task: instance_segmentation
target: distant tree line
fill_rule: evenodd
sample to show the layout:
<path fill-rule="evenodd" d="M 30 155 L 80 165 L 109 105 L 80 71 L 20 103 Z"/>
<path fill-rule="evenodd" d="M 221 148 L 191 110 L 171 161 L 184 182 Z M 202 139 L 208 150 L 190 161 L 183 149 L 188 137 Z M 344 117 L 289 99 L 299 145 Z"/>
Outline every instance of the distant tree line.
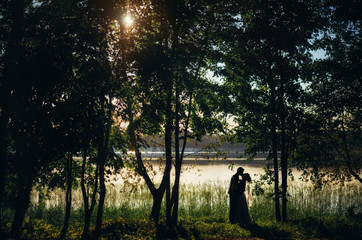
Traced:
<path fill-rule="evenodd" d="M 35 186 L 51 188 L 61 187 L 66 190 L 65 220 L 60 238 L 64 238 L 68 228 L 72 202 L 72 188 L 81 187 L 83 197 L 84 221 L 83 238 L 99 238 L 106 192 L 106 174 L 116 174 L 122 167 L 131 167 L 143 177 L 153 197 L 153 204 L 150 215 L 155 221 L 159 220 L 163 200 L 167 224 L 177 224 L 182 162 L 188 138 L 200 141 L 204 135 L 221 134 L 230 141 L 245 144 L 247 154 L 253 155 L 260 151 L 268 152 L 274 163 L 268 172 L 274 183 L 275 210 L 276 220 L 287 221 L 287 201 L 288 173 L 291 166 L 296 166 L 318 185 L 331 180 L 343 182 L 355 179 L 361 183 L 361 93 L 362 85 L 361 22 L 359 1 L 309 0 L 304 1 L 248 0 L 239 1 L 133 0 L 86 0 L 82 1 L 64 0 L 6 0 L 0 2 L 0 195 L 1 208 L 13 209 L 14 213 L 10 237 L 19 238 L 23 221 L 30 202 L 30 194 Z M 139 149 L 148 145 L 146 139 L 156 135 L 164 138 L 165 165 L 161 183 L 152 182 Z M 134 18 L 133 24 L 125 25 L 122 19 L 128 14 Z M 96 214 L 95 232 L 90 232 L 91 215 Z M 314 59 L 311 51 L 325 52 L 324 58 Z M 133 150 L 135 155 L 127 155 L 128 150 Z M 278 179 L 281 168 L 281 185 Z M 173 168 L 176 175 L 170 175 Z M 124 154 L 115 154 L 119 150 Z"/>

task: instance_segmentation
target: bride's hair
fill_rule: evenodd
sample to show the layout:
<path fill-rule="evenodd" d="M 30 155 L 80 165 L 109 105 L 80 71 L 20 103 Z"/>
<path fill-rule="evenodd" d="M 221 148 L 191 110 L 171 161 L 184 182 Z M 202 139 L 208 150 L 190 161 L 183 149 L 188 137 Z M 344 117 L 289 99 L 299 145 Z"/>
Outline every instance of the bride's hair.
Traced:
<path fill-rule="evenodd" d="M 250 182 L 251 180 L 251 178 L 249 174 L 247 172 L 245 175 L 244 173 L 242 177 L 247 181 Z"/>

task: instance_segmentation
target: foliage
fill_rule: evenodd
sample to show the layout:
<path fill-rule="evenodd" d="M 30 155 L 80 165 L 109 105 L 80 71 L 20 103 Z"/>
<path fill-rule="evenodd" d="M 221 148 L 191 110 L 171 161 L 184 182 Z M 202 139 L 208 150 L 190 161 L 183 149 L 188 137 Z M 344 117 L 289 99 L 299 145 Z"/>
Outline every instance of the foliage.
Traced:
<path fill-rule="evenodd" d="M 184 154 L 183 150 L 189 138 L 194 138 L 198 141 L 208 133 L 216 133 L 223 130 L 223 120 L 219 115 L 219 100 L 216 96 L 220 90 L 219 84 L 214 83 L 205 77 L 205 72 L 212 67 L 209 62 L 214 61 L 215 52 L 213 36 L 219 28 L 225 15 L 219 14 L 219 8 L 223 3 L 203 1 L 196 2 L 188 1 L 140 1 L 143 3 L 131 5 L 130 10 L 138 19 L 133 28 L 129 30 L 127 42 L 130 49 L 129 55 L 126 55 L 128 66 L 124 73 L 132 86 L 129 93 L 133 95 L 126 99 L 128 120 L 129 148 L 135 151 L 135 159 L 136 171 L 144 178 L 152 194 L 154 201 L 151 216 L 157 220 L 163 195 L 166 194 L 167 221 L 171 222 L 171 210 L 173 222 L 177 222 L 180 176 L 182 161 Z M 146 138 L 154 135 L 163 136 L 163 149 L 165 153 L 165 167 L 162 181 L 159 185 L 154 183 L 150 178 L 149 173 L 145 167 L 139 148 L 149 145 Z M 175 169 L 175 181 L 170 180 L 170 169 Z"/>
<path fill-rule="evenodd" d="M 270 195 L 279 203 L 278 162 L 277 150 L 281 151 L 283 211 L 286 215 L 287 180 L 289 156 L 293 158 L 295 164 L 322 188 L 326 181 L 333 180 L 344 183 L 354 178 L 361 182 L 361 63 L 361 24 L 358 1 L 343 3 L 334 0 L 318 1 L 282 1 L 270 0 L 248 1 L 124 0 L 102 1 L 9 0 L 0 2 L 0 206 L 7 216 L 1 219 L 1 223 L 13 217 L 12 234 L 16 239 L 27 211 L 37 218 L 45 213 L 45 200 L 50 190 L 67 188 L 65 227 L 71 213 L 84 220 L 85 238 L 91 222 L 96 219 L 95 234 L 99 234 L 104 212 L 118 218 L 114 211 L 123 211 L 125 216 L 137 215 L 142 219 L 151 203 L 143 203 L 143 208 L 133 211 L 125 203 L 110 210 L 102 210 L 106 200 L 106 182 L 119 173 L 125 165 L 144 177 L 154 199 L 155 219 L 160 214 L 161 206 L 166 208 L 166 220 L 176 225 L 179 211 L 181 216 L 220 215 L 227 210 L 222 187 L 217 188 L 215 199 L 208 186 L 200 192 L 208 202 L 203 205 L 198 202 L 183 204 L 184 197 L 179 194 L 184 187 L 180 180 L 183 152 L 189 138 L 199 141 L 207 134 L 225 134 L 229 115 L 234 119 L 231 140 L 246 143 L 250 159 L 259 151 L 274 153 L 274 172 L 267 168 L 266 182 L 275 181 L 275 194 L 264 189 L 261 182 L 255 184 L 254 193 L 260 197 Z M 195 228 L 152 225 L 151 236 L 162 238 L 161 229 L 175 236 L 212 238 L 221 237 L 249 236 L 250 232 L 220 222 L 215 225 L 195 220 Z M 163 135 L 166 166 L 157 170 L 149 168 L 138 150 L 149 145 L 148 138 Z M 54 238 L 58 227 L 52 227 L 53 222 L 30 221 L 25 219 L 28 238 Z M 71 211 L 72 194 L 81 186 L 84 214 L 79 209 Z M 33 187 L 38 189 L 40 201 L 36 209 L 29 203 Z M 137 19 L 132 26 L 126 26 L 118 19 L 125 14 L 130 14 Z M 312 61 L 311 49 L 325 51 L 326 58 Z M 144 236 L 148 230 L 137 231 L 130 221 L 130 235 Z M 164 177 L 160 185 L 152 180 L 153 175 L 163 171 Z M 252 208 L 251 212 L 257 216 L 261 215 L 261 208 Z M 106 222 L 104 228 L 126 223 Z M 215 81 L 210 79 L 210 71 L 221 77 Z M 77 237 L 77 224 L 68 237 Z M 50 216 L 63 214 L 58 207 Z M 175 169 L 175 179 L 171 181 L 171 169 Z M 128 150 L 135 150 L 135 156 L 127 155 Z M 150 224 L 140 220 L 141 227 Z M 161 205 L 165 193 L 165 206 Z M 275 234 L 283 236 L 284 230 Z M 96 206 L 97 216 L 92 213 Z M 287 237 L 291 231 L 285 230 Z"/>
<path fill-rule="evenodd" d="M 301 105 L 301 100 L 304 93 L 301 82 L 308 80 L 305 70 L 311 60 L 310 50 L 311 46 L 309 42 L 313 37 L 313 33 L 319 31 L 319 17 L 313 9 L 317 6 L 315 1 L 244 1 L 237 6 L 240 13 L 238 27 L 232 32 L 234 41 L 228 42 L 229 46 L 225 49 L 224 68 L 220 73 L 225 76 L 226 85 L 231 89 L 230 94 L 235 108 L 232 113 L 236 124 L 230 138 L 234 141 L 244 143 L 247 148 L 245 152 L 251 160 L 258 151 L 269 152 L 269 158 L 274 160 L 273 177 L 275 188 L 274 192 L 276 217 L 280 221 L 279 198 L 279 167 L 281 167 L 282 183 L 282 220 L 287 221 L 287 211 L 288 161 L 291 150 L 295 149 L 294 138 L 297 132 L 296 128 L 303 115 L 303 109 Z"/>
<path fill-rule="evenodd" d="M 308 96 L 305 100 L 307 114 L 300 125 L 297 141 L 298 148 L 294 155 L 295 162 L 301 168 L 306 169 L 306 174 L 319 184 L 331 180 L 343 183 L 353 178 L 362 182 L 360 175 L 362 165 L 360 144 L 362 140 L 361 129 L 361 99 L 359 90 L 361 86 L 361 22 L 354 13 L 358 3 L 352 0 L 349 4 L 344 4 L 333 1 L 327 1 L 324 11 L 326 23 L 314 43 L 314 48 L 325 50 L 325 57 L 317 60 L 313 63 L 311 71 L 314 75 L 309 86 Z"/>
<path fill-rule="evenodd" d="M 106 165 L 117 171 L 122 165 L 121 159 L 113 153 L 113 146 L 123 150 L 124 142 L 121 137 L 115 136 L 124 134 L 119 130 L 111 132 L 115 109 L 113 100 L 120 92 L 119 77 L 113 76 L 109 59 L 107 40 L 108 26 L 110 21 L 109 16 L 101 10 L 102 6 L 92 1 L 79 2 L 69 1 L 40 1 L 36 3 L 32 1 L 18 1 L 14 3 L 9 1 L 4 4 L 1 27 L 9 30 L 2 40 L 1 61 L 1 91 L 7 101 L 1 101 L 1 130 L 5 130 L 7 138 L 1 142 L 1 157 L 5 165 L 0 174 L 2 185 L 6 179 L 5 189 L 1 188 L 1 196 L 4 190 L 13 192 L 16 200 L 14 205 L 15 211 L 13 231 L 16 235 L 29 204 L 29 193 L 36 184 L 52 188 L 66 185 L 71 192 L 71 185 L 75 185 L 79 176 L 84 179 L 84 173 L 79 164 L 71 159 L 72 155 L 81 153 L 89 160 L 87 174 L 90 179 L 89 184 L 99 181 L 100 191 L 99 219 L 102 214 L 102 197 L 105 193 L 104 182 L 104 169 Z M 15 179 L 14 189 L 8 189 L 13 186 L 9 179 Z M 98 195 L 96 184 L 92 187 Z M 93 170 L 92 164 L 98 165 Z M 94 175 L 95 169 L 100 172 Z"/>
<path fill-rule="evenodd" d="M 177 226 L 170 227 L 164 221 L 158 224 L 146 219 L 142 219 L 126 220 L 121 218 L 104 221 L 102 228 L 102 238 L 113 239 L 191 239 L 236 239 L 275 238 L 298 239 L 322 238 L 343 239 L 349 239 L 358 238 L 362 226 L 356 221 L 352 221 L 343 217 L 331 217 L 317 218 L 313 217 L 292 219 L 290 223 L 276 223 L 272 221 L 257 221 L 248 229 L 235 224 L 231 224 L 215 218 L 210 217 L 208 218 L 181 218 Z M 36 220 L 31 226 L 27 226 L 22 234 L 27 239 L 55 239 L 60 230 L 40 220 Z M 74 225 L 70 227 L 69 232 L 65 239 L 79 239 L 81 230 L 81 226 Z"/>

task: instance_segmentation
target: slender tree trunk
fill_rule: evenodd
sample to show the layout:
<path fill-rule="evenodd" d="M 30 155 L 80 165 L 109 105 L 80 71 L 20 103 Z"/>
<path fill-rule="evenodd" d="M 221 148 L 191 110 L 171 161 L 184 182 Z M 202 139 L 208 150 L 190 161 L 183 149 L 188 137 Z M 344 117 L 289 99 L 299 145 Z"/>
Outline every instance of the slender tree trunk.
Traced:
<path fill-rule="evenodd" d="M 182 163 L 186 146 L 187 142 L 188 134 L 188 129 L 191 113 L 193 94 L 191 90 L 188 106 L 188 115 L 185 122 L 185 126 L 183 139 L 183 143 L 181 153 L 180 152 L 176 150 L 176 156 L 180 156 L 176 158 L 175 175 L 175 183 L 173 191 L 173 195 L 172 199 L 173 205 L 172 220 L 172 224 L 176 225 L 177 223 L 178 218 L 179 196 L 179 187 Z M 179 135 L 175 133 L 176 137 L 175 138 L 179 139 Z M 176 144 L 177 148 L 178 149 L 179 147 L 179 143 Z M 179 128 L 178 124 L 175 125 Z M 176 120 L 179 121 L 178 117 Z M 178 109 L 178 107 L 175 108 Z"/>
<path fill-rule="evenodd" d="M 171 107 L 172 89 L 172 83 L 169 83 L 169 86 L 167 92 L 166 113 L 165 135 L 165 142 L 166 162 L 165 173 L 164 177 L 165 177 L 166 199 L 166 221 L 167 223 L 171 223 L 171 206 L 172 208 L 171 201 L 170 176 L 172 160 L 172 111 Z"/>
<path fill-rule="evenodd" d="M 60 239 L 64 239 L 66 235 L 69 225 L 69 221 L 71 209 L 72 199 L 72 161 L 72 153 L 70 152 L 68 153 L 67 164 L 67 181 L 66 200 L 66 207 L 64 223 L 60 234 Z"/>
<path fill-rule="evenodd" d="M 114 110 L 112 102 L 113 96 L 107 94 L 106 89 L 102 89 L 100 93 L 100 105 L 101 109 L 100 114 L 103 119 L 99 138 L 98 147 L 99 176 L 100 191 L 99 196 L 97 214 L 96 224 L 95 229 L 95 239 L 98 239 L 100 236 L 103 218 L 103 214 L 104 204 L 106 194 L 105 175 L 105 165 L 107 161 L 109 154 L 109 139 L 113 121 L 112 120 Z M 102 63 L 109 63 L 107 52 L 109 47 L 107 41 L 103 41 L 101 49 L 102 57 Z M 108 26 L 104 20 L 101 24 L 104 30 L 100 33 L 103 35 L 101 39 L 108 39 L 106 31 L 107 31 Z M 110 80 L 112 75 L 110 67 L 103 69 L 106 75 L 105 80 Z"/>
<path fill-rule="evenodd" d="M 168 161 L 169 163 L 168 179 L 170 175 L 172 159 L 171 153 L 172 137 L 172 105 L 171 101 L 173 93 L 172 93 L 174 82 L 175 82 L 176 93 L 175 94 L 175 125 L 175 163 L 176 167 L 175 172 L 175 181 L 173 191 L 176 190 L 172 194 L 173 196 L 171 198 L 171 187 L 169 181 L 167 179 L 166 190 L 166 222 L 171 225 L 176 221 L 177 223 L 177 215 L 175 220 L 172 216 L 172 210 L 177 197 L 177 208 L 173 210 L 178 212 L 178 194 L 179 188 L 180 172 L 177 168 L 181 168 L 179 149 L 179 90 L 177 84 L 177 76 L 178 72 L 177 68 L 172 68 L 173 76 L 173 81 L 169 84 L 167 92 L 166 126 L 166 130 L 169 129 L 169 131 L 165 133 L 166 155 L 166 169 Z M 172 28 L 172 35 L 171 39 L 172 43 L 172 48 L 171 52 L 172 56 L 172 59 L 176 61 L 177 55 L 178 42 L 179 30 L 179 25 L 174 17 L 169 18 Z M 177 7 L 177 5 L 174 6 Z"/>
<path fill-rule="evenodd" d="M 84 217 L 84 226 L 82 235 L 82 239 L 84 239 L 86 240 L 91 238 L 90 229 L 91 218 L 96 202 L 96 197 L 98 186 L 98 168 L 97 166 L 96 171 L 95 184 L 92 195 L 91 199 L 91 203 L 89 207 L 89 204 L 88 207 L 84 209 L 85 214 Z M 87 200 L 89 198 L 88 194 L 87 196 Z"/>
<path fill-rule="evenodd" d="M 104 174 L 105 170 L 104 164 L 104 160 L 102 160 L 101 164 L 100 162 L 99 172 L 100 192 L 98 203 L 97 215 L 95 231 L 95 238 L 97 239 L 99 238 L 102 224 L 103 214 L 104 202 L 106 193 L 105 178 Z"/>
<path fill-rule="evenodd" d="M 344 120 L 343 119 L 342 126 L 342 136 L 343 146 L 345 154 L 341 154 L 347 166 L 348 170 L 353 177 L 361 183 L 362 183 L 362 179 L 358 174 L 358 173 L 353 170 L 351 162 L 352 161 L 351 159 L 350 152 L 348 148 L 347 139 L 347 133 L 345 129 L 344 122 Z M 343 111 L 343 118 L 345 117 L 344 114 L 344 108 Z"/>
<path fill-rule="evenodd" d="M 287 175 L 288 167 L 287 163 L 286 146 L 286 139 L 285 114 L 284 93 L 284 78 L 285 77 L 281 76 L 280 97 L 280 110 L 281 132 L 281 161 L 282 183 L 282 221 L 285 222 L 287 221 Z"/>
<path fill-rule="evenodd" d="M 8 115 L 7 110 L 4 109 L 8 108 L 3 106 L 8 104 L 6 103 L 2 103 L 0 115 L 0 170 L 0 216 L 3 216 L 3 210 L 2 205 L 6 200 L 3 198 L 4 196 L 5 185 L 7 184 L 6 179 L 6 177 L 9 159 L 8 158 L 8 148 L 10 144 L 10 142 L 8 136 L 8 123 L 9 119 Z M 2 224 L 2 221 L 0 221 L 0 236 L 4 235 L 3 234 L 3 229 L 5 229 Z M 0 95 L 4 96 L 5 99 L 4 102 L 7 101 L 8 97 L 7 94 L 1 93 L 0 91 Z"/>
<path fill-rule="evenodd" d="M 84 209 L 84 225 L 83 230 L 82 239 L 86 239 L 89 235 L 90 221 L 89 205 L 89 201 L 85 184 L 85 169 L 87 158 L 87 150 L 88 149 L 84 148 L 83 153 L 83 158 L 81 172 L 81 187 L 83 199 Z"/>
<path fill-rule="evenodd" d="M 279 221 L 281 220 L 280 212 L 279 191 L 279 168 L 278 164 L 277 147 L 277 140 L 278 142 L 276 130 L 277 124 L 276 114 L 275 91 L 275 86 L 274 81 L 270 75 L 270 79 L 271 97 L 270 101 L 271 103 L 271 118 L 272 122 L 271 126 L 272 142 L 272 155 L 274 163 L 274 184 L 275 204 L 275 208 L 276 220 Z"/>
<path fill-rule="evenodd" d="M 358 173 L 353 170 L 352 167 L 351 163 L 351 159 L 348 148 L 346 143 L 346 139 L 342 140 L 344 141 L 344 148 L 346 153 L 346 157 L 344 158 L 348 169 L 350 173 L 355 179 L 361 183 L 362 183 L 362 179 L 358 174 Z"/>
<path fill-rule="evenodd" d="M 179 148 L 179 120 L 180 122 L 179 115 L 180 102 L 179 97 L 179 85 L 178 87 L 176 83 L 176 88 L 175 119 L 175 132 L 174 136 L 175 144 L 175 181 L 172 192 L 171 204 L 172 208 L 172 212 L 170 224 L 176 225 L 177 223 L 178 216 L 179 194 L 179 187 L 181 170 L 181 166 L 182 166 L 180 153 Z"/>
<path fill-rule="evenodd" d="M 170 225 L 172 221 L 171 210 L 172 212 L 171 190 L 170 175 L 172 164 L 172 127 L 173 123 L 172 108 L 172 99 L 174 83 L 175 79 L 171 78 L 168 84 L 166 91 L 167 96 L 166 97 L 166 113 L 165 136 L 165 142 L 166 164 L 165 178 L 166 186 L 166 222 Z M 173 26 L 172 47 L 172 59 L 176 59 L 176 44 L 177 40 L 175 37 L 175 33 L 174 24 L 172 23 L 170 24 Z M 170 71 L 174 72 L 174 68 L 171 68 Z M 173 20 L 170 21 L 173 22 Z"/>
<path fill-rule="evenodd" d="M 17 196 L 15 213 L 12 226 L 10 235 L 15 239 L 19 239 L 20 237 L 20 232 L 25 215 L 30 203 L 30 195 L 32 188 L 32 171 L 25 171 L 27 172 L 23 172 L 23 174 L 19 175 L 18 183 L 17 188 Z"/>
<path fill-rule="evenodd" d="M 181 163 L 177 163 L 179 164 L 176 164 L 175 177 L 175 182 L 173 187 L 172 196 L 172 204 L 173 204 L 171 220 L 170 222 L 172 225 L 176 225 L 177 223 L 178 217 L 179 199 L 179 191 L 181 167 Z"/>
<path fill-rule="evenodd" d="M 175 182 L 173 187 L 172 196 L 172 202 L 173 206 L 172 211 L 172 217 L 170 222 L 172 225 L 176 225 L 178 220 L 178 216 L 179 200 L 179 190 L 180 182 L 181 168 L 182 162 L 181 164 L 181 159 L 178 159 L 178 162 L 176 162 L 175 171 Z"/>
<path fill-rule="evenodd" d="M 2 111 L 0 118 L 0 170 L 0 216 L 3 216 L 3 209 L 2 204 L 5 203 L 5 199 L 3 199 L 4 195 L 4 192 L 6 181 L 5 177 L 7 172 L 8 162 L 8 150 L 9 142 L 7 138 L 7 126 L 8 118 L 4 116 L 4 114 Z M 4 235 L 3 234 L 3 230 L 4 228 L 2 224 L 2 221 L 0 221 L 0 236 Z M 1 106 L 2 110 L 3 112 L 3 108 Z"/>
<path fill-rule="evenodd" d="M 100 192 L 100 197 L 98 203 L 98 207 L 96 224 L 95 231 L 95 238 L 98 239 L 100 235 L 102 223 L 104 203 L 106 194 L 105 175 L 105 164 L 108 157 L 109 141 L 110 134 L 111 128 L 111 113 L 112 113 L 111 109 L 108 109 L 107 122 L 105 125 L 104 132 L 102 135 L 103 136 L 100 141 L 99 157 L 99 163 L 100 165 L 99 170 Z M 108 105 L 112 104 L 109 101 Z M 102 111 L 104 115 L 104 110 L 102 110 Z"/>
<path fill-rule="evenodd" d="M 91 202 L 89 205 L 89 197 L 85 182 L 85 169 L 87 158 L 87 148 L 84 148 L 83 153 L 83 159 L 81 173 L 81 187 L 84 205 L 84 226 L 82 235 L 82 239 L 89 239 L 90 237 L 90 223 L 91 217 L 96 201 L 96 197 L 98 186 L 98 173 L 99 169 L 98 164 L 97 164 L 95 172 L 94 183 L 93 193 L 91 197 Z"/>

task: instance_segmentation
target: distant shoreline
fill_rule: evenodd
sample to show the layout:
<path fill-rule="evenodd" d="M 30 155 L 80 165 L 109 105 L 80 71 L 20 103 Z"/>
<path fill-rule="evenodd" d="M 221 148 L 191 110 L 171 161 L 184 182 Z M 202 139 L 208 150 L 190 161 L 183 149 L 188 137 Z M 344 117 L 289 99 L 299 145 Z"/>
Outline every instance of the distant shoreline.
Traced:
<path fill-rule="evenodd" d="M 223 165 L 233 163 L 236 165 L 252 165 L 263 166 L 267 163 L 266 158 L 255 158 L 252 160 L 247 160 L 247 158 L 234 158 L 218 159 L 214 159 L 210 158 L 210 159 L 199 157 L 195 157 L 197 158 L 184 158 L 182 163 L 186 165 Z M 166 160 L 160 160 L 160 158 L 156 158 L 144 157 L 143 160 L 146 161 L 150 161 L 155 164 L 160 162 L 160 161 L 164 162 Z M 74 159 L 78 161 L 82 161 L 82 157 L 73 157 Z"/>
<path fill-rule="evenodd" d="M 190 164 L 205 165 L 209 164 L 213 165 L 226 164 L 230 164 L 231 162 L 238 165 L 265 165 L 266 163 L 266 159 L 262 158 L 258 158 L 253 160 L 249 160 L 241 158 L 236 158 L 238 159 L 233 158 L 230 158 L 226 159 L 218 159 L 214 160 L 204 159 L 185 159 L 183 160 L 183 164 Z"/>
<path fill-rule="evenodd" d="M 247 160 L 247 158 L 236 158 L 216 159 L 196 158 L 184 158 L 182 163 L 186 165 L 223 165 L 233 163 L 237 165 L 254 165 L 263 166 L 267 163 L 265 158 L 255 158 L 252 160 Z M 147 161 L 151 160 L 150 161 L 154 163 L 157 163 L 161 160 L 159 158 L 146 158 L 143 160 Z M 160 161 L 164 162 L 166 160 L 162 160 Z"/>

